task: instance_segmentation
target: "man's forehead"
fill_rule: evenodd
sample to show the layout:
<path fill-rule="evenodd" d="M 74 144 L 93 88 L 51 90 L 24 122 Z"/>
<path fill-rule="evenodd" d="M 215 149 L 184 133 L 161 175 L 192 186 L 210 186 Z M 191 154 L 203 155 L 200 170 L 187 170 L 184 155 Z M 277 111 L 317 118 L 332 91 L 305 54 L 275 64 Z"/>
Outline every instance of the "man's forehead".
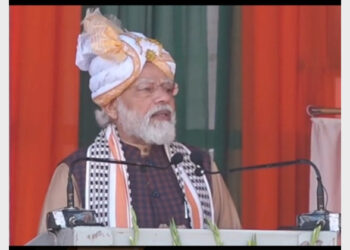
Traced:
<path fill-rule="evenodd" d="M 135 82 L 135 85 L 147 83 L 174 83 L 173 80 L 172 80 L 168 78 L 163 78 L 157 79 L 150 77 L 142 77 L 138 78 Z"/>

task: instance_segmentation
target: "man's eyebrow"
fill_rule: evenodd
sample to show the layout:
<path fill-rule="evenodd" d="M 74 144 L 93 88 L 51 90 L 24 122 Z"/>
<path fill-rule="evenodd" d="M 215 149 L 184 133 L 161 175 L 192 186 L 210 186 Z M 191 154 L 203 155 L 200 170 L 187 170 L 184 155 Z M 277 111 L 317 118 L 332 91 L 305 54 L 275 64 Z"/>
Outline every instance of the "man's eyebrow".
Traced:
<path fill-rule="evenodd" d="M 149 83 L 156 82 L 152 79 L 146 78 L 140 78 L 135 82 L 136 84 L 143 83 Z"/>

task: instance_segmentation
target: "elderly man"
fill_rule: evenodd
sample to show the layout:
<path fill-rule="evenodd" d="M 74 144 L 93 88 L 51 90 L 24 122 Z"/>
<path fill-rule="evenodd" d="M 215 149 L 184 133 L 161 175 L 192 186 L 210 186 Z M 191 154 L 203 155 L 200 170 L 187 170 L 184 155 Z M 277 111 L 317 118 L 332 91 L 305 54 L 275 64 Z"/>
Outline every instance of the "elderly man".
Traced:
<path fill-rule="evenodd" d="M 39 232 L 46 231 L 46 213 L 66 206 L 66 191 L 68 170 L 75 159 L 87 157 L 104 158 L 163 167 L 163 169 L 149 167 L 87 161 L 80 161 L 73 169 L 75 202 L 79 207 L 96 210 L 98 221 L 109 227 L 131 227 L 131 208 L 136 212 L 139 228 L 157 228 L 169 225 L 170 220 L 174 219 L 177 225 L 188 228 L 207 228 L 207 219 L 213 222 L 220 228 L 241 228 L 236 209 L 221 175 L 195 175 L 196 166 L 190 159 L 191 152 L 202 155 L 202 167 L 209 171 L 216 171 L 217 167 L 207 153 L 195 147 L 185 145 L 175 141 L 175 96 L 178 91 L 178 86 L 174 81 L 175 63 L 170 55 L 158 41 L 146 37 L 140 33 L 124 31 L 112 20 L 106 18 L 97 10 L 87 12 L 83 22 L 84 30 L 78 39 L 76 63 L 79 68 L 90 73 L 90 86 L 93 101 L 98 104 L 108 116 L 108 122 L 90 146 L 79 150 L 68 157 L 56 168 L 47 193 L 43 209 Z M 180 163 L 169 166 L 171 157 L 179 152 L 184 158 Z"/>

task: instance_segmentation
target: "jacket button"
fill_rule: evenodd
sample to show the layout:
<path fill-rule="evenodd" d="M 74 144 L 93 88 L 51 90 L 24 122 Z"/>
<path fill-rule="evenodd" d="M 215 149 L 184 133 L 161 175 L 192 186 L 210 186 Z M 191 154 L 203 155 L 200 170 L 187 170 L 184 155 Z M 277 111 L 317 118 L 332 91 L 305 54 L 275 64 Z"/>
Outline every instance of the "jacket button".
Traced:
<path fill-rule="evenodd" d="M 151 194 L 152 197 L 155 198 L 159 198 L 160 197 L 160 193 L 156 190 L 153 190 Z"/>

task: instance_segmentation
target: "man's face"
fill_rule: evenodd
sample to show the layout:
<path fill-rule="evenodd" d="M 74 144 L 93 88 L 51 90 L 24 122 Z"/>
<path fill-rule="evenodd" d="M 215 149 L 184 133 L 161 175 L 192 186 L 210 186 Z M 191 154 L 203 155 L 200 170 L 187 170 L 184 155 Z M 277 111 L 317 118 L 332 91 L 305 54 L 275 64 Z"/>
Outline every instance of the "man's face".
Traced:
<path fill-rule="evenodd" d="M 158 145 L 170 143 L 175 139 L 175 126 L 176 120 L 174 96 L 177 94 L 177 85 L 171 80 L 167 78 L 165 74 L 152 64 L 147 64 L 141 74 L 132 86 L 125 91 L 116 101 L 117 118 L 119 126 L 129 136 L 140 139 L 144 142 L 150 144 L 158 144 Z"/>
<path fill-rule="evenodd" d="M 119 97 L 122 101 L 127 109 L 132 111 L 141 116 L 143 116 L 148 112 L 155 107 L 159 105 L 169 105 L 174 112 L 175 110 L 175 101 L 174 97 L 178 91 L 177 84 L 172 80 L 167 77 L 158 67 L 151 63 L 146 63 L 141 73 L 134 83 Z M 171 113 L 168 111 L 159 111 L 150 117 L 150 122 L 159 121 L 171 121 Z"/>

